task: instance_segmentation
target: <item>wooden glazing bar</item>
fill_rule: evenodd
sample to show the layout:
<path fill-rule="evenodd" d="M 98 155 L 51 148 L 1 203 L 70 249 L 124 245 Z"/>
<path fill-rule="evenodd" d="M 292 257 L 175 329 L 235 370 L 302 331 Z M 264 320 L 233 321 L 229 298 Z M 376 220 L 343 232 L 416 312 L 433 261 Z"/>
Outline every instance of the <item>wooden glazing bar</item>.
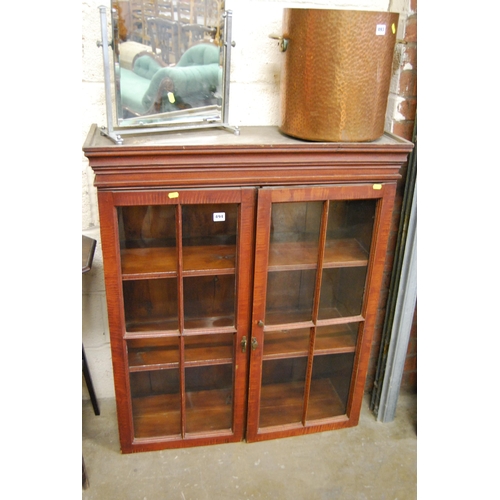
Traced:
<path fill-rule="evenodd" d="M 185 390 L 186 392 L 185 373 L 185 354 L 184 337 L 181 335 L 179 338 L 179 380 L 180 388 L 181 410 L 181 435 L 184 439 L 186 432 L 186 397 Z"/>
<path fill-rule="evenodd" d="M 183 263 L 182 240 L 182 206 L 178 202 L 176 210 L 176 229 L 177 249 L 178 289 L 178 309 L 180 337 L 179 342 L 179 380 L 180 388 L 181 410 L 181 435 L 183 439 L 186 432 L 186 406 L 185 383 L 185 363 L 184 340 L 182 336 L 184 329 L 184 304 L 183 281 Z"/>
<path fill-rule="evenodd" d="M 322 281 L 322 272 L 325 254 L 326 236 L 330 203 L 327 199 L 323 205 L 323 209 L 320 230 L 318 250 L 316 279 L 313 303 L 312 319 L 315 325 L 318 319 L 318 315 L 320 300 L 320 293 Z"/>
<path fill-rule="evenodd" d="M 295 321 L 285 322 L 285 318 L 291 316 L 287 314 L 283 314 L 284 321 L 280 323 L 270 325 L 266 325 L 264 329 L 265 332 L 279 331 L 283 329 L 296 328 L 302 328 L 313 327 L 314 323 L 310 320 L 306 321 Z"/>
<path fill-rule="evenodd" d="M 322 272 L 325 253 L 326 234 L 329 209 L 329 202 L 327 199 L 323 205 L 319 239 L 316 272 L 316 279 L 313 302 L 312 319 L 313 323 L 316 324 L 319 309 L 321 284 L 322 280 Z M 310 388 L 312 377 L 312 373 L 314 354 L 315 343 L 316 327 L 310 328 L 310 335 L 308 357 L 305 382 L 302 421 L 305 426 L 310 394 Z"/>
<path fill-rule="evenodd" d="M 316 328 L 314 327 L 310 329 L 309 345 L 308 352 L 308 358 L 307 362 L 306 375 L 304 383 L 304 394 L 302 411 L 302 415 L 301 419 L 302 425 L 306 425 L 306 419 L 309 401 L 310 393 L 310 388 L 312 377 L 313 360 L 314 354 L 315 338 L 315 334 Z"/>

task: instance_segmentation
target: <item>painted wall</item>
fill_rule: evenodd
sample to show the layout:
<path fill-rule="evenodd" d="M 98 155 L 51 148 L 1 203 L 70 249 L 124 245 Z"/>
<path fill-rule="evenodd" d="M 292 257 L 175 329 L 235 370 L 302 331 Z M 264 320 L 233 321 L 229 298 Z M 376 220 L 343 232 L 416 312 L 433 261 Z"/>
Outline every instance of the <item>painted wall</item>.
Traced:
<path fill-rule="evenodd" d="M 236 44 L 232 52 L 229 122 L 235 125 L 279 125 L 279 84 L 282 55 L 277 46 L 277 42 L 269 38 L 270 33 L 280 33 L 283 7 L 340 8 L 362 10 L 395 11 L 401 13 L 398 34 L 399 39 L 409 10 L 409 0 L 395 0 L 391 6 L 389 0 L 353 0 L 349 1 L 321 0 L 310 1 L 256 0 L 226 0 L 226 8 L 233 11 L 233 38 Z M 96 192 L 93 186 L 93 174 L 82 152 L 82 233 L 96 239 L 98 243 L 92 270 L 82 277 L 82 336 L 89 364 L 98 398 L 114 397 L 114 391 L 107 318 Z M 102 0 L 87 0 L 82 2 L 82 104 L 81 143 L 83 144 L 91 124 L 106 125 L 102 52 L 96 43 L 100 38 L 100 20 L 98 7 L 107 3 Z M 385 129 L 392 131 L 394 117 L 399 111 L 400 101 L 398 95 L 399 80 L 396 74 L 393 79 Z M 88 392 L 83 382 L 83 398 L 88 398 Z M 403 47 L 401 57 L 405 57 Z"/>

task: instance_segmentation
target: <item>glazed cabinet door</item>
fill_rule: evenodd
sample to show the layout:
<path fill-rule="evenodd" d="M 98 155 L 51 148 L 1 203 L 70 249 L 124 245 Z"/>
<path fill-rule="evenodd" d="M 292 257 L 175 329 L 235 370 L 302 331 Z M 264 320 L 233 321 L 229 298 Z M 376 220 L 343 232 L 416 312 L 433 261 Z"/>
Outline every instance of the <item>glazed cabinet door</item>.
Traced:
<path fill-rule="evenodd" d="M 264 188 L 259 191 L 257 213 L 254 294 L 253 304 L 247 440 L 253 441 L 355 425 L 358 421 L 385 257 L 395 186 L 389 183 L 295 188 Z"/>
<path fill-rule="evenodd" d="M 215 190 L 191 190 L 100 193 L 101 218 L 104 258 L 110 265 L 105 271 L 110 319 L 110 328 L 121 445 L 124 452 L 238 441 L 243 438 L 246 403 L 247 355 L 240 346 L 249 335 L 249 323 L 255 189 L 219 189 Z"/>

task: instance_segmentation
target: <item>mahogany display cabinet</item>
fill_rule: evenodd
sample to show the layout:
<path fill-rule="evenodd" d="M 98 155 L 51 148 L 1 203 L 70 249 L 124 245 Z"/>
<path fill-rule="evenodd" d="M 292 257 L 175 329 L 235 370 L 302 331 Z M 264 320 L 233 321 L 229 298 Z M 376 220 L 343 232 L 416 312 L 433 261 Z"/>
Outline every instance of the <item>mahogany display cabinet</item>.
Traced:
<path fill-rule="evenodd" d="M 241 441 L 251 442 L 353 426 L 358 423 L 378 306 L 399 171 L 414 145 L 389 133 L 371 143 L 322 143 L 302 141 L 282 135 L 276 127 L 242 127 L 238 136 L 219 129 L 128 137 L 123 145 L 114 144 L 93 125 L 83 148 L 95 175 L 99 209 L 101 237 L 120 442 L 123 453 Z"/>

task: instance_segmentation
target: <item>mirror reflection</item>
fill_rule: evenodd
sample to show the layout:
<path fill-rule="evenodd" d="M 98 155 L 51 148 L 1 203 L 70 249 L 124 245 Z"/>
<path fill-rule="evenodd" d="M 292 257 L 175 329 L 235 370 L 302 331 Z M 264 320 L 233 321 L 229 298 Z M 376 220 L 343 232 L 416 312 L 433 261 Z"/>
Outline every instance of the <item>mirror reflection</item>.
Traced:
<path fill-rule="evenodd" d="M 220 120 L 223 97 L 224 0 L 112 0 L 113 16 L 113 42 L 115 91 L 118 125 L 127 125 L 182 120 L 189 116 L 197 116 L 207 120 Z"/>

